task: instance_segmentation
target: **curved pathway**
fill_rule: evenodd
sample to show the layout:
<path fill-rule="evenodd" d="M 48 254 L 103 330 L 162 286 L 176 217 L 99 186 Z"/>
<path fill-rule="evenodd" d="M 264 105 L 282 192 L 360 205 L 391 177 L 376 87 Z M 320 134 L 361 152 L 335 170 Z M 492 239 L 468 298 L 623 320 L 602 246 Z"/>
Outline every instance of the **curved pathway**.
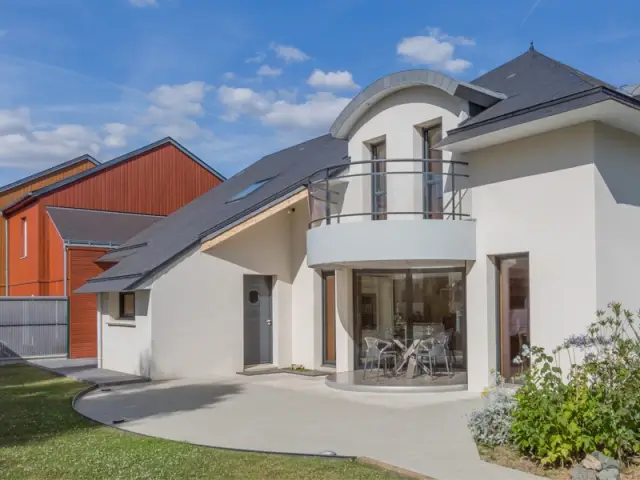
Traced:
<path fill-rule="evenodd" d="M 159 382 L 114 387 L 109 391 L 96 390 L 78 400 L 74 406 L 80 413 L 105 424 L 125 420 L 117 427 L 129 431 L 176 440 L 219 447 L 288 453 L 317 454 L 328 450 L 344 456 L 364 456 L 443 480 L 477 480 L 481 479 L 504 480 L 532 479 L 536 477 L 482 462 L 466 427 L 466 416 L 481 402 L 477 395 L 464 392 L 416 394 L 355 393 L 332 390 L 324 386 L 324 378 L 305 377 L 285 374 L 259 376 Z"/>

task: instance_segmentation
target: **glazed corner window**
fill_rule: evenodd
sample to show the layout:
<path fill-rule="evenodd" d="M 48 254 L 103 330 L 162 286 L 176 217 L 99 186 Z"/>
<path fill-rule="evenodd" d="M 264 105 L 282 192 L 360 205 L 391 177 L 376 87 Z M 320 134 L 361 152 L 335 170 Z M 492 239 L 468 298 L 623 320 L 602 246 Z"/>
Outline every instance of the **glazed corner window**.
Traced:
<path fill-rule="evenodd" d="M 135 292 L 121 292 L 120 295 L 120 318 L 129 319 L 135 319 Z"/>
<path fill-rule="evenodd" d="M 21 258 L 23 258 L 27 257 L 27 243 L 28 245 L 27 236 L 27 218 L 22 216 L 21 221 L 21 237 L 22 235 L 21 241 L 22 239 L 21 246 Z"/>

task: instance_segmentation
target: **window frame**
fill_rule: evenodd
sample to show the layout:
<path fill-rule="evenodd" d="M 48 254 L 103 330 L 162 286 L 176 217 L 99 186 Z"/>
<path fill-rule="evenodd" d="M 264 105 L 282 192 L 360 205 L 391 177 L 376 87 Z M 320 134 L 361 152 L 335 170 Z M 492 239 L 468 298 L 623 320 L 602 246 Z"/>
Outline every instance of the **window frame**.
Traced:
<path fill-rule="evenodd" d="M 388 211 L 387 198 L 388 191 L 386 173 L 386 150 L 387 148 L 386 139 L 369 144 L 372 162 L 371 169 L 372 176 L 371 181 L 371 196 L 372 202 L 371 206 L 372 214 L 372 220 L 386 220 Z M 378 210 L 378 198 L 384 199 L 384 211 Z M 384 158 L 381 158 L 379 150 L 383 146 L 385 151 Z M 385 188 L 380 189 L 381 185 Z"/>
<path fill-rule="evenodd" d="M 444 212 L 439 212 L 432 210 L 433 205 L 431 205 L 435 193 L 438 196 L 434 197 L 442 203 L 442 210 L 444 210 L 444 175 L 442 163 L 436 164 L 429 162 L 424 162 L 423 167 L 423 219 L 442 219 Z M 429 140 L 430 132 L 439 129 L 441 139 L 443 134 L 442 123 L 436 123 L 422 128 L 421 132 L 422 140 L 422 157 L 426 160 L 437 160 L 442 162 L 442 152 L 434 149 Z M 435 151 L 440 158 L 432 158 L 431 153 Z M 433 168 L 438 165 L 437 169 Z"/>
<path fill-rule="evenodd" d="M 136 314 L 135 310 L 136 300 L 135 292 L 119 292 L 119 319 L 131 320 L 135 319 Z M 125 298 L 132 295 L 133 299 L 133 310 L 131 313 L 127 313 L 124 311 L 125 305 Z"/>
<path fill-rule="evenodd" d="M 21 235 L 22 239 L 21 246 L 21 259 L 27 258 L 28 253 L 28 231 L 27 216 L 21 218 Z"/>

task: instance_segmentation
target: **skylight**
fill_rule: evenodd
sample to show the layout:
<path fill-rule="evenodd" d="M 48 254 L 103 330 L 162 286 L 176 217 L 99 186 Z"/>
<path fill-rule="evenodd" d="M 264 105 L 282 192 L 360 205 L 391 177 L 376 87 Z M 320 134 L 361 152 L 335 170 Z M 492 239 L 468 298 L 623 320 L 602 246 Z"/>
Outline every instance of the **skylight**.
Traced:
<path fill-rule="evenodd" d="M 258 189 L 268 182 L 272 178 L 268 178 L 257 182 L 245 188 L 241 191 L 233 195 L 227 202 L 228 203 L 236 201 L 246 197 L 250 194 Z"/>

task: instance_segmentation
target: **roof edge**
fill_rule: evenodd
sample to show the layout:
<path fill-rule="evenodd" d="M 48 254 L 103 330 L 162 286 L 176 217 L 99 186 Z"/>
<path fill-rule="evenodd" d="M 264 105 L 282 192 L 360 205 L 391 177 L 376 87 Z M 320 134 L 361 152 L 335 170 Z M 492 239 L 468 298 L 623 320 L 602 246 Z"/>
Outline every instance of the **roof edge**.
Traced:
<path fill-rule="evenodd" d="M 346 139 L 353 125 L 376 103 L 383 98 L 397 91 L 416 86 L 429 86 L 437 88 L 451 95 L 484 107 L 488 107 L 506 98 L 506 95 L 469 83 L 460 81 L 436 71 L 425 69 L 415 69 L 392 73 L 377 80 L 368 86 L 357 95 L 350 102 L 342 111 L 331 126 L 330 131 L 333 136 L 340 139 Z"/>
<path fill-rule="evenodd" d="M 85 154 L 53 166 L 17 180 L 13 182 L 0 187 L 0 194 L 11 190 L 31 181 L 69 167 L 87 160 L 97 166 L 101 164 L 101 163 L 89 154 Z"/>

